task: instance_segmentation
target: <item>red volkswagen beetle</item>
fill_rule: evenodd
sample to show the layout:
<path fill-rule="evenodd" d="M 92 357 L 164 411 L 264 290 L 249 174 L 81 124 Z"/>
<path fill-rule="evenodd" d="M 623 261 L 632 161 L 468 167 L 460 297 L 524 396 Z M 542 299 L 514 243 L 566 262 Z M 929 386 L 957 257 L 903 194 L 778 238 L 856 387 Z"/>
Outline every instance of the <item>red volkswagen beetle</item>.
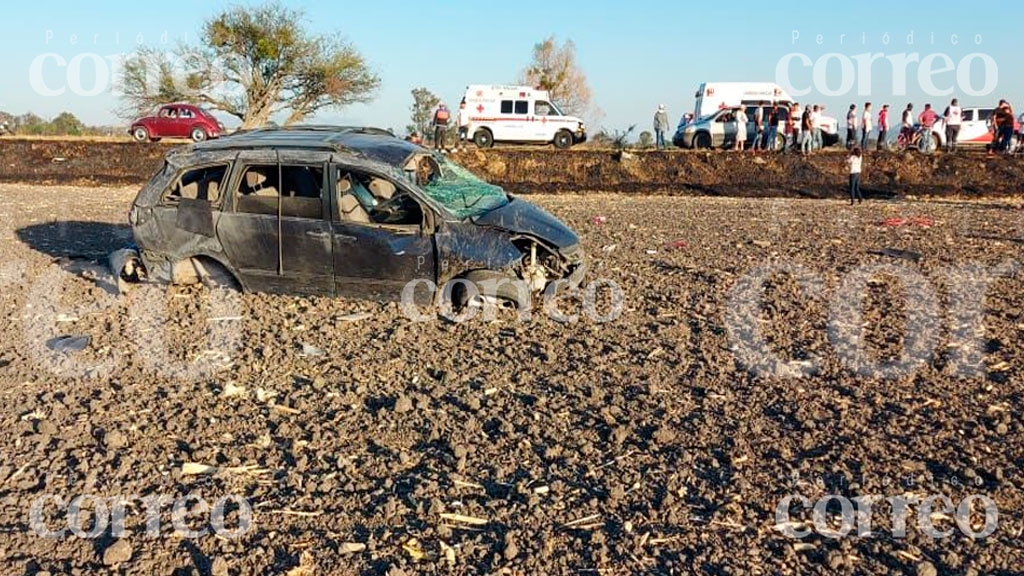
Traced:
<path fill-rule="evenodd" d="M 169 104 L 161 107 L 156 115 L 142 118 L 133 122 L 130 131 L 135 140 L 140 142 L 151 141 L 158 141 L 162 138 L 189 138 L 197 142 L 219 137 L 224 130 L 224 126 L 208 112 L 199 107 L 187 104 Z"/>

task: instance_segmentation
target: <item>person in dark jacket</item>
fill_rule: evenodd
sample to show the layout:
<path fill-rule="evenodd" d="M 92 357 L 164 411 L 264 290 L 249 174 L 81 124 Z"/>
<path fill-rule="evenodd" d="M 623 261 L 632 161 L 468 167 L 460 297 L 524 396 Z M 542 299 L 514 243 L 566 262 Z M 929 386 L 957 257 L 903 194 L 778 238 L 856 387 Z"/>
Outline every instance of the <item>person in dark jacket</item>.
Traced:
<path fill-rule="evenodd" d="M 445 103 L 441 102 L 435 112 L 432 123 L 434 128 L 434 144 L 435 150 L 441 151 L 445 150 L 445 145 L 446 133 L 451 119 L 451 115 Z"/>

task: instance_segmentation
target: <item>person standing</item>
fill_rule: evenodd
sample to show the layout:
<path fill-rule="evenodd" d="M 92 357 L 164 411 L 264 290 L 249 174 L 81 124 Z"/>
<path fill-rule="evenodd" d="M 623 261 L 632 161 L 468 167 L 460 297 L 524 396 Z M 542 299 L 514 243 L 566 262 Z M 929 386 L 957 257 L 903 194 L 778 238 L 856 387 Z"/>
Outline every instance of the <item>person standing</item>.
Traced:
<path fill-rule="evenodd" d="M 659 150 L 666 148 L 665 137 L 665 133 L 668 128 L 669 121 L 666 109 L 664 104 L 660 104 L 654 116 L 654 130 L 656 137 L 656 148 Z"/>
<path fill-rule="evenodd" d="M 873 129 L 872 106 L 872 102 L 866 102 L 864 105 L 864 109 L 862 117 L 861 130 L 862 130 L 860 147 L 862 151 L 868 150 L 869 137 L 871 132 Z"/>
<path fill-rule="evenodd" d="M 855 146 L 858 121 L 859 121 L 856 109 L 856 104 L 851 104 L 846 119 L 847 124 L 846 147 L 849 151 Z"/>
<path fill-rule="evenodd" d="M 736 130 L 734 149 L 735 150 L 743 151 L 747 137 L 747 130 L 748 118 L 744 109 L 741 107 L 736 110 L 734 115 Z"/>
<path fill-rule="evenodd" d="M 909 102 L 902 114 L 901 121 L 901 130 L 900 135 L 903 141 L 909 145 L 913 138 L 913 104 Z"/>
<path fill-rule="evenodd" d="M 754 113 L 755 133 L 755 138 L 752 144 L 752 150 L 755 151 L 763 148 L 764 132 L 764 106 L 758 105 Z"/>
<path fill-rule="evenodd" d="M 958 99 L 954 98 L 946 109 L 944 113 L 946 144 L 946 153 L 956 152 L 957 147 L 957 142 L 962 122 L 962 110 L 958 103 Z"/>
<path fill-rule="evenodd" d="M 802 115 L 803 113 L 799 103 L 793 103 L 793 104 L 789 112 L 789 116 L 793 121 L 793 146 L 798 148 L 801 144 Z"/>
<path fill-rule="evenodd" d="M 779 105 L 776 103 L 769 109 L 766 133 L 765 149 L 771 151 L 775 151 L 776 147 L 776 142 L 778 135 L 778 124 L 780 120 L 780 110 Z"/>
<path fill-rule="evenodd" d="M 817 104 L 813 106 L 812 117 L 811 116 L 813 135 L 812 147 L 815 152 L 823 148 L 822 125 L 822 108 Z"/>
<path fill-rule="evenodd" d="M 434 148 L 438 151 L 445 151 L 446 132 L 450 121 L 450 113 L 445 103 L 441 102 L 435 112 L 432 123 L 434 128 Z"/>
<path fill-rule="evenodd" d="M 469 114 L 466 108 L 465 98 L 463 98 L 459 106 L 459 110 L 457 114 L 457 142 L 456 149 L 462 149 L 468 147 L 468 136 Z"/>
<path fill-rule="evenodd" d="M 879 132 L 876 144 L 876 150 L 880 151 L 884 149 L 888 150 L 888 144 L 887 140 L 889 129 L 889 104 L 884 104 L 879 112 L 878 121 Z"/>
<path fill-rule="evenodd" d="M 933 151 L 934 137 L 932 132 L 935 124 L 939 117 L 937 113 L 932 109 L 931 104 L 926 103 L 925 108 L 919 116 L 918 120 L 922 127 L 924 132 L 922 136 L 923 140 L 922 145 L 922 152 L 929 153 Z"/>
<path fill-rule="evenodd" d="M 794 148 L 796 144 L 795 135 L 797 131 L 797 123 L 799 120 L 794 116 L 793 109 L 791 108 L 787 112 L 784 124 L 784 140 L 782 153 L 786 154 L 790 153 Z"/>
<path fill-rule="evenodd" d="M 813 109 L 809 104 L 805 109 L 801 120 L 802 130 L 801 135 L 802 139 L 801 146 L 801 153 L 806 156 L 812 151 L 813 145 Z"/>
<path fill-rule="evenodd" d="M 993 122 L 996 127 L 996 131 L 997 141 L 996 150 L 1000 152 L 1007 153 L 1012 151 L 1012 144 L 1015 125 L 1015 115 L 1009 102 L 1005 100 L 1001 100 L 993 116 Z"/>
<path fill-rule="evenodd" d="M 851 152 L 850 156 L 847 158 L 847 162 L 849 170 L 849 182 L 850 204 L 853 205 L 855 201 L 859 203 L 863 202 L 863 198 L 860 187 L 862 167 L 862 153 L 860 147 L 854 147 Z"/>

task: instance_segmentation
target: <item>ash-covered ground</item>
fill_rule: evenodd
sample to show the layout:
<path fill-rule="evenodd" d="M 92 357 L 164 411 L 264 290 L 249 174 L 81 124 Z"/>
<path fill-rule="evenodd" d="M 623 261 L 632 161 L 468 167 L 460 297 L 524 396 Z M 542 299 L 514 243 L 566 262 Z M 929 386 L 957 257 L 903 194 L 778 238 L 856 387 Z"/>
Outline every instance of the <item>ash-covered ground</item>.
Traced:
<path fill-rule="evenodd" d="M 143 574 L 919 574 L 1013 574 L 1024 566 L 1024 375 L 1024 289 L 1020 280 L 1024 215 L 1019 202 L 874 202 L 852 207 L 841 201 L 611 196 L 530 196 L 579 232 L 591 262 L 590 280 L 614 282 L 623 294 L 621 315 L 605 323 L 582 314 L 577 323 L 557 323 L 536 308 L 528 322 L 507 311 L 490 320 L 414 322 L 395 304 L 144 286 L 118 296 L 101 271 L 105 254 L 131 240 L 124 220 L 134 190 L 4 185 L 0 185 L 0 517 L 0 563 L 3 574 L 85 574 L 105 570 Z M 919 499 L 945 495 L 955 505 L 974 495 L 987 497 L 998 510 L 998 527 L 985 539 L 966 536 L 984 530 L 978 501 L 961 527 L 938 503 L 926 518 L 947 537 L 934 539 L 921 529 L 918 504 L 911 507 L 905 536 L 895 536 L 890 505 L 873 506 L 872 535 L 838 537 L 837 499 L 817 530 L 809 507 L 825 495 Z M 84 532 L 99 497 L 127 500 L 124 537 L 41 537 L 36 531 L 67 529 L 67 502 L 84 494 Z M 236 538 L 183 533 L 210 527 L 211 513 L 191 501 L 176 526 L 172 502 L 193 493 L 211 504 L 228 495 L 241 496 L 252 509 L 251 529 Z M 156 536 L 146 536 L 146 497 L 163 496 Z M 597 313 L 612 315 L 614 300 L 598 289 Z M 226 530 L 244 520 L 236 506 L 227 506 Z M 789 524 L 778 522 L 777 508 L 791 497 Z M 812 533 L 798 540 L 781 532 L 786 527 Z"/>

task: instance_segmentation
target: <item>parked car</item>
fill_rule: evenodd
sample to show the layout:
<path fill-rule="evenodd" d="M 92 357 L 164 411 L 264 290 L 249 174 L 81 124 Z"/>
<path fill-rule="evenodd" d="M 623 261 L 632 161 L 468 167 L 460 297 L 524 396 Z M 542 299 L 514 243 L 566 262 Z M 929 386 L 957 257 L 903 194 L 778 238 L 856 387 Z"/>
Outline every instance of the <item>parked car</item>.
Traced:
<path fill-rule="evenodd" d="M 991 107 L 963 107 L 961 126 L 957 140 L 958 146 L 965 146 L 970 147 L 991 145 L 995 137 L 991 123 L 995 110 Z M 945 146 L 947 140 L 945 131 L 946 127 L 944 120 L 940 119 L 933 126 L 932 132 L 933 144 L 932 150 L 937 150 Z M 1021 126 L 1018 119 L 1015 119 L 1015 141 L 1010 145 L 1015 146 Z"/>
<path fill-rule="evenodd" d="M 155 115 L 142 118 L 133 122 L 129 131 L 135 140 L 140 142 L 153 141 L 158 141 L 163 138 L 189 138 L 197 142 L 219 137 L 224 131 L 224 125 L 220 122 L 209 112 L 199 107 L 187 104 L 169 104 L 161 107 Z"/>
<path fill-rule="evenodd" d="M 730 147 L 735 143 L 736 137 L 735 112 L 738 108 L 727 108 L 718 110 L 710 115 L 695 121 L 680 123 L 672 140 L 675 146 L 686 148 L 704 149 Z M 822 117 L 823 125 L 822 144 L 827 147 L 835 145 L 839 140 L 835 120 L 828 117 Z M 748 118 L 747 127 L 747 145 L 753 145 L 757 132 L 754 120 L 757 106 L 749 105 L 744 108 Z M 776 139 L 776 149 L 781 150 L 784 143 L 784 126 L 789 114 L 788 106 L 780 106 L 778 129 Z M 764 118 L 769 116 L 770 105 L 762 105 Z"/>
<path fill-rule="evenodd" d="M 498 300 L 522 303 L 519 285 L 527 285 L 530 293 L 567 286 L 579 286 L 587 266 L 576 233 L 544 210 L 479 179 L 445 157 L 374 128 L 296 127 L 248 132 L 171 151 L 162 170 L 141 191 L 131 207 L 129 219 L 137 246 L 132 253 L 110 259 L 120 279 L 135 275 L 162 282 L 226 284 L 248 291 L 305 293 L 396 300 L 411 281 L 429 281 L 442 289 L 449 280 L 459 279 Z M 485 283 L 512 281 L 489 295 Z"/>
<path fill-rule="evenodd" d="M 548 92 L 525 86 L 469 85 L 462 100 L 467 120 L 465 126 L 469 138 L 480 148 L 490 148 L 495 142 L 553 144 L 556 148 L 564 149 L 586 141 L 587 137 L 583 121 L 579 118 L 564 114 L 552 100 Z"/>

